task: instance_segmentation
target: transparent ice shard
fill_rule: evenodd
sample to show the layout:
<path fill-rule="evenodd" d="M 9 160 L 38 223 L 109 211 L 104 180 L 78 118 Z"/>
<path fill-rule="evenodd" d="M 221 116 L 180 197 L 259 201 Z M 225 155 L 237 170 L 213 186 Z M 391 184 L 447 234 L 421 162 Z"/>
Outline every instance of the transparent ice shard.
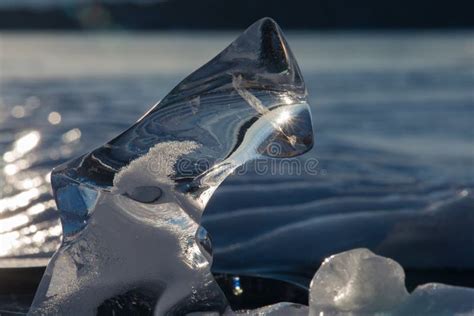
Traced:
<path fill-rule="evenodd" d="M 227 301 L 211 274 L 212 249 L 209 237 L 200 224 L 203 210 L 218 185 L 239 166 L 250 160 L 264 156 L 277 157 L 292 157 L 308 151 L 313 144 L 312 127 L 304 82 L 297 64 L 279 28 L 273 20 L 266 18 L 256 22 L 216 57 L 186 78 L 163 99 L 131 127 L 105 145 L 54 169 L 52 176 L 52 185 L 63 228 L 63 243 L 51 260 L 41 282 L 29 314 L 92 315 L 118 305 L 123 301 L 141 301 L 146 308 L 153 306 L 155 315 L 177 315 L 205 311 L 223 313 L 227 307 Z"/>

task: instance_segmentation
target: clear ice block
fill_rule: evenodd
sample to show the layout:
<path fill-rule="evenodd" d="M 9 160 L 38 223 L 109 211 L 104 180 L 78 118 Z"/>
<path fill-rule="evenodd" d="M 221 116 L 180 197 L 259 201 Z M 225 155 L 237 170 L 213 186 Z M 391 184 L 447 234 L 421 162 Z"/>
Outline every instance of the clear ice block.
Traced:
<path fill-rule="evenodd" d="M 227 301 L 210 272 L 212 261 L 212 248 L 206 231 L 200 225 L 203 210 L 218 185 L 241 164 L 263 156 L 278 157 L 291 157 L 302 154 L 311 148 L 313 143 L 312 126 L 304 82 L 296 61 L 276 23 L 267 17 L 255 23 L 218 55 L 185 79 L 131 127 L 105 145 L 54 169 L 51 177 L 53 190 L 63 229 L 63 243 L 49 263 L 30 309 L 29 315 L 93 315 L 126 301 L 137 301 L 157 315 L 177 315 L 205 311 L 221 313 L 227 309 Z"/>

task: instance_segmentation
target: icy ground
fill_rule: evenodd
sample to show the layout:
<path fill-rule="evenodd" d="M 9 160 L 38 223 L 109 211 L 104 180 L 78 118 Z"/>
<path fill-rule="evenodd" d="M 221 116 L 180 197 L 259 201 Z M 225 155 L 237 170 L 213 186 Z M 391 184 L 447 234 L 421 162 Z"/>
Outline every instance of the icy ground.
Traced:
<path fill-rule="evenodd" d="M 360 248 L 340 253 L 327 258 L 315 275 L 311 283 L 309 298 L 309 308 L 303 305 L 288 303 L 281 303 L 250 311 L 232 313 L 228 315 L 282 315 L 337 316 L 347 315 L 356 316 L 380 315 L 393 316 L 455 316 L 463 316 L 474 315 L 474 289 L 435 283 L 430 283 L 418 286 L 412 293 L 408 293 L 404 283 L 405 277 L 404 270 L 398 263 L 391 259 L 379 256 L 364 248 Z"/>

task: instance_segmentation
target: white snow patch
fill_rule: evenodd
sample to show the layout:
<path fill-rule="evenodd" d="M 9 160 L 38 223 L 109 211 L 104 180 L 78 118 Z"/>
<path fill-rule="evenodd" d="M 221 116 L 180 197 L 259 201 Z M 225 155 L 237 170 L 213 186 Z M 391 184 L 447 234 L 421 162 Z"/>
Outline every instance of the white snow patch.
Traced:
<path fill-rule="evenodd" d="M 179 158 L 198 149 L 201 145 L 193 141 L 170 141 L 157 144 L 150 148 L 148 153 L 134 160 L 115 175 L 113 182 L 115 193 L 132 192 L 137 186 L 151 186 L 159 184 L 173 184 L 171 177 L 176 174 L 175 166 Z"/>

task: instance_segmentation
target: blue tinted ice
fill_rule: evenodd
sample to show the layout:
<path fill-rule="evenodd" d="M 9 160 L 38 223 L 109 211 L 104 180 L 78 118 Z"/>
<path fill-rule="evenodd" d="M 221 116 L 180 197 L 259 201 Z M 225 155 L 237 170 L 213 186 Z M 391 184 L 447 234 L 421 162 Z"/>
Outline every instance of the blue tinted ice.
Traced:
<path fill-rule="evenodd" d="M 241 164 L 263 156 L 278 157 L 293 157 L 309 150 L 313 142 L 311 118 L 306 98 L 306 89 L 298 66 L 278 26 L 270 19 L 262 19 L 254 24 L 217 56 L 185 79 L 131 127 L 105 145 L 54 169 L 52 176 L 52 185 L 63 228 L 63 244 L 50 261 L 35 298 L 29 314 L 91 315 L 125 297 L 146 301 L 156 315 L 178 315 L 199 311 L 225 312 L 227 301 L 210 272 L 212 261 L 212 248 L 208 234 L 200 225 L 203 210 L 218 185 Z"/>

